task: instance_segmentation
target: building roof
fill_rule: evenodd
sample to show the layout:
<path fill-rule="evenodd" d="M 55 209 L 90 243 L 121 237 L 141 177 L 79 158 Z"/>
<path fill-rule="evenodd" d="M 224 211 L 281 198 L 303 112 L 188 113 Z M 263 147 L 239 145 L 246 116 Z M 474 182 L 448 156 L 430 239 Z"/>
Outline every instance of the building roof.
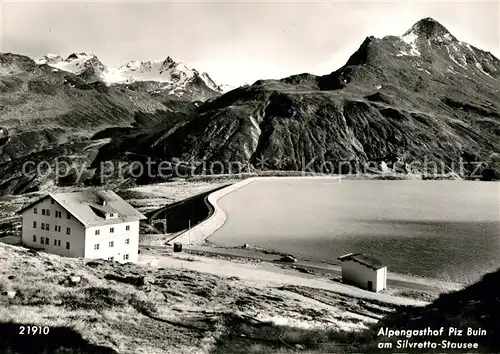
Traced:
<path fill-rule="evenodd" d="M 114 192 L 107 190 L 83 190 L 83 191 L 64 193 L 52 193 L 41 198 L 17 212 L 21 213 L 49 197 L 53 198 L 58 204 L 78 220 L 86 227 L 90 227 L 142 220 L 147 218 L 143 214 L 138 211 Z M 106 218 L 106 214 L 110 215 L 114 213 L 116 217 Z"/>
<path fill-rule="evenodd" d="M 372 256 L 364 254 L 358 253 L 349 253 L 338 258 L 341 262 L 351 260 L 355 262 L 359 263 L 365 266 L 373 269 L 376 270 L 386 267 L 380 260 Z"/>

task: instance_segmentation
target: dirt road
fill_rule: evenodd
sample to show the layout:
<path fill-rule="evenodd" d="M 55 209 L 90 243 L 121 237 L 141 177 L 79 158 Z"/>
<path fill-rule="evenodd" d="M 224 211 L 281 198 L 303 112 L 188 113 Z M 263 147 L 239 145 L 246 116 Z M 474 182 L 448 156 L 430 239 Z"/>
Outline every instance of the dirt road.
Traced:
<path fill-rule="evenodd" d="M 329 278 L 316 274 L 301 273 L 291 268 L 284 268 L 270 262 L 257 262 L 250 260 L 239 262 L 183 253 L 162 253 L 157 247 L 154 251 L 150 250 L 140 251 L 139 263 L 157 267 L 178 268 L 212 274 L 227 278 L 233 277 L 241 279 L 255 285 L 278 286 L 289 285 L 306 287 L 326 290 L 351 297 L 378 301 L 398 305 L 410 305 L 421 306 L 428 303 L 422 301 L 379 293 L 374 293 L 352 286 L 333 281 Z"/>
<path fill-rule="evenodd" d="M 277 253 L 251 249 L 229 248 L 189 245 L 184 245 L 185 252 L 203 256 L 224 258 L 227 257 L 241 260 L 260 261 L 268 262 L 283 267 L 288 267 L 295 272 L 309 273 L 313 273 L 331 278 L 340 277 L 341 273 L 340 266 L 319 261 L 299 259 L 296 263 L 292 263 L 279 262 L 281 255 Z M 414 290 L 432 293 L 437 293 L 441 292 L 445 289 L 453 290 L 461 287 L 461 284 L 428 279 L 388 272 L 388 287 Z M 172 248 L 163 246 L 144 246 L 153 250 L 172 250 Z"/>

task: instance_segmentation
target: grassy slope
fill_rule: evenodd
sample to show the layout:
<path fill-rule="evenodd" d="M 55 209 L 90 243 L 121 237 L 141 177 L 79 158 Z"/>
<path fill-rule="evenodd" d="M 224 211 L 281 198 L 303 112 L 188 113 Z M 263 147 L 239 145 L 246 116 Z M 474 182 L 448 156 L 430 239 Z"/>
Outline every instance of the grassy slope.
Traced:
<path fill-rule="evenodd" d="M 90 352 L 87 347 L 96 345 L 123 353 L 147 352 L 152 353 L 177 353 L 216 352 L 225 347 L 238 322 L 252 326 L 260 325 L 260 321 L 251 319 L 259 315 L 286 320 L 290 328 L 307 326 L 352 329 L 362 329 L 375 320 L 369 316 L 375 312 L 379 315 L 393 310 L 394 306 L 370 301 L 358 300 L 355 312 L 350 306 L 352 299 L 329 292 L 312 297 L 302 295 L 305 290 L 290 288 L 273 288 L 245 282 L 236 278 L 223 278 L 186 270 L 154 268 L 130 264 L 124 265 L 103 261 L 87 262 L 80 259 L 69 259 L 42 253 L 36 254 L 19 247 L 0 245 L 0 283 L 1 291 L 16 291 L 16 296 L 12 299 L 0 294 L 0 317 L 5 328 L 5 323 L 43 325 L 53 328 L 66 327 L 68 332 L 80 334 L 84 338 L 80 342 L 82 352 Z M 23 348 L 23 340 L 17 336 L 0 341 L 0 352 L 9 345 L 15 353 L 29 353 L 28 349 Z M 71 345 L 53 333 L 46 340 L 37 337 L 35 342 L 41 345 Z M 72 285 L 68 280 L 73 274 L 82 278 L 80 284 Z M 257 343 L 265 341 L 257 338 L 251 341 Z M 311 349 L 318 345 L 310 342 Z"/>
<path fill-rule="evenodd" d="M 31 324 L 52 327 L 48 337 L 36 336 L 29 341 L 18 336 L 4 337 L 0 340 L 0 352 L 9 347 L 10 353 L 28 353 L 65 347 L 81 353 L 106 352 L 133 353 L 141 352 L 158 353 L 290 353 L 298 351 L 312 353 L 378 352 L 377 343 L 388 340 L 376 335 L 379 328 L 386 326 L 393 329 L 447 328 L 451 326 L 464 329 L 468 327 L 487 329 L 487 337 L 454 337 L 453 341 L 478 341 L 482 352 L 496 352 L 499 348 L 495 339 L 498 334 L 498 280 L 500 272 L 485 276 L 483 280 L 460 291 L 444 295 L 424 308 L 390 306 L 383 303 L 351 298 L 323 290 L 289 286 L 274 288 L 246 282 L 237 278 L 222 278 L 207 274 L 181 269 L 154 268 L 130 264 L 122 265 L 104 261 L 86 261 L 79 259 L 69 259 L 41 253 L 37 254 L 18 247 L 0 245 L 0 259 L 2 266 L 0 273 L 0 329 L 14 333 L 18 326 Z M 73 275 L 81 276 L 81 282 L 72 285 L 68 278 Z M 15 298 L 10 299 L 2 292 L 16 290 Z M 384 319 L 377 323 L 375 319 L 385 315 Z M 68 337 L 75 338 L 71 343 L 63 338 Z"/>

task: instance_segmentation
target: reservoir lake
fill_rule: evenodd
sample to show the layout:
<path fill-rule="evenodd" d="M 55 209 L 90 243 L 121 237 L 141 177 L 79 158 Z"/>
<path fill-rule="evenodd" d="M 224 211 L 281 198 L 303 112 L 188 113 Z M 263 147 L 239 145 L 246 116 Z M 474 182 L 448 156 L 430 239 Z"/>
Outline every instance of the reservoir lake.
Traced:
<path fill-rule="evenodd" d="M 292 254 L 297 257 L 338 263 L 337 258 L 341 255 L 352 252 L 366 253 L 375 256 L 387 264 L 390 272 L 457 281 L 470 281 L 489 271 L 500 268 L 500 182 L 462 181 L 406 181 L 344 180 L 333 178 L 275 178 L 257 180 L 221 198 L 218 203 L 227 215 L 226 223 L 210 237 L 209 241 L 217 245 L 234 247 L 246 244 Z"/>

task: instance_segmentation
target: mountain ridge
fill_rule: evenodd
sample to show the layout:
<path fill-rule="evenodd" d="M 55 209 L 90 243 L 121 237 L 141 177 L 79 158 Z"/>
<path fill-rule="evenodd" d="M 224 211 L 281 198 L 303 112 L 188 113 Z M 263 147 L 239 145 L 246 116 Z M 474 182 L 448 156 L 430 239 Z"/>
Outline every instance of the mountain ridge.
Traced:
<path fill-rule="evenodd" d="M 145 131 L 163 123 L 178 122 L 182 119 L 182 111 L 190 111 L 207 93 L 203 91 L 197 92 L 200 86 L 187 87 L 191 92 L 181 97 L 170 95 L 168 91 L 152 92 L 148 82 L 107 86 L 100 81 L 89 82 L 88 78 L 44 64 L 37 64 L 30 57 L 9 53 L 0 53 L 0 126 L 2 133 L 0 144 L 0 194 L 17 194 L 35 190 L 59 183 L 55 175 L 57 161 L 66 161 L 72 174 L 82 172 L 84 176 L 92 175 L 91 165 L 99 154 L 99 150 L 109 143 L 109 131 L 117 134 L 123 131 Z M 23 173 L 23 163 L 43 163 L 47 166 L 44 171 L 39 171 L 34 175 Z M 74 180 L 70 183 L 83 184 L 87 177 Z M 84 75 L 92 75 L 92 71 L 88 70 Z"/>
<path fill-rule="evenodd" d="M 444 26 L 432 18 L 430 16 L 426 18 L 422 19 L 417 22 L 408 30 L 402 36 L 412 35 L 410 34 L 422 35 L 428 38 L 435 37 L 443 37 L 457 40 Z"/>
<path fill-rule="evenodd" d="M 34 61 L 39 65 L 48 65 L 56 69 L 70 72 L 81 77 L 89 82 L 101 81 L 108 85 L 125 84 L 131 84 L 135 82 L 151 82 L 154 87 L 158 90 L 162 90 L 181 97 L 186 87 L 192 84 L 192 82 L 200 78 L 199 85 L 202 85 L 206 93 L 207 98 L 212 97 L 223 92 L 225 88 L 216 84 L 212 78 L 205 72 L 201 73 L 198 70 L 189 68 L 181 62 L 176 62 L 169 56 L 164 60 L 154 60 L 142 61 L 132 60 L 116 68 L 109 67 L 102 63 L 94 53 L 82 53 L 72 53 L 64 60 L 60 55 L 52 54 L 48 54 L 41 58 Z"/>
<path fill-rule="evenodd" d="M 491 54 L 454 39 L 451 34 L 435 21 L 430 28 L 423 27 L 429 20 L 416 22 L 403 36 L 368 37 L 342 67 L 329 74 L 321 76 L 304 73 L 277 80 L 258 80 L 253 85 L 236 89 L 200 106 L 195 116 L 184 126 L 171 133 L 149 150 L 152 155 L 178 159 L 188 154 L 200 163 L 232 161 L 251 168 L 257 168 L 259 160 L 271 161 L 265 168 L 299 170 L 305 165 L 302 161 L 317 160 L 311 165 L 315 171 L 324 172 L 324 166 L 332 161 L 335 166 L 343 161 L 364 163 L 383 160 L 390 155 L 406 161 L 426 158 L 443 164 L 448 173 L 464 153 L 472 150 L 485 160 L 490 154 L 500 152 L 500 94 L 500 61 Z M 334 167 L 334 172 L 341 172 L 341 168 Z"/>

